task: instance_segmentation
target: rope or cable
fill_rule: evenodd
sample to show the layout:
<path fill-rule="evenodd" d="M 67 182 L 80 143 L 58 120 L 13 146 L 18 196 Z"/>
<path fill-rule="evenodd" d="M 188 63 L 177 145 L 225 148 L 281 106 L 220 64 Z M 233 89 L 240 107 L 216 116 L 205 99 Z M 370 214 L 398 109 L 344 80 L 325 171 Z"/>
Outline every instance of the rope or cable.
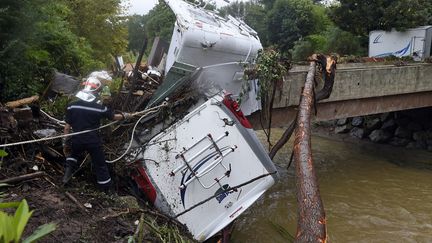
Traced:
<path fill-rule="evenodd" d="M 72 136 L 76 135 L 90 132 L 104 128 L 112 125 L 118 122 L 119 121 L 116 121 L 109 123 L 98 128 L 86 130 L 83 131 L 66 134 L 48 137 L 37 139 L 24 141 L 13 143 L 6 144 L 0 145 L 0 148 L 13 146 L 25 144 L 34 143 L 44 141 L 52 140 L 60 138 Z"/>
<path fill-rule="evenodd" d="M 121 159 L 128 153 L 130 148 L 131 148 L 134 138 L 135 131 L 137 126 L 141 120 L 147 116 L 156 112 L 158 111 L 156 110 L 152 111 L 149 111 L 141 116 L 137 121 L 134 126 L 132 130 L 132 133 L 130 141 L 128 146 L 124 153 L 116 159 L 112 160 L 106 160 L 106 163 L 112 163 L 116 162 Z M 160 108 L 161 106 L 157 107 Z"/>
<path fill-rule="evenodd" d="M 66 134 L 48 137 L 37 139 L 18 142 L 0 145 L 0 148 L 2 148 L 19 145 L 33 143 L 45 141 L 52 140 L 60 138 L 68 137 L 80 134 L 82 134 L 94 131 L 99 130 L 112 125 L 119 122 L 120 121 L 114 121 L 112 122 L 94 129 L 85 130 L 83 131 Z M 153 113 L 152 111 L 156 110 L 162 107 L 167 105 L 166 101 L 159 106 L 154 107 L 146 110 L 134 113 L 131 115 L 134 116 L 144 114 L 138 121 L 137 123 L 145 116 L 148 115 L 144 113 L 149 113 L 149 114 Z M 134 129 L 137 125 L 136 123 Z"/>
<path fill-rule="evenodd" d="M 46 116 L 50 119 L 54 121 L 59 125 L 64 127 L 66 122 L 65 121 L 61 121 L 51 116 L 47 113 L 41 109 L 40 108 L 40 112 Z"/>
<path fill-rule="evenodd" d="M 248 181 L 233 187 L 227 189 L 200 202 L 191 207 L 176 215 L 175 218 L 177 218 L 186 213 L 203 204 L 211 200 L 212 199 L 217 197 L 225 193 L 237 190 L 237 189 L 247 185 L 260 179 L 277 173 L 277 171 L 274 171 L 274 172 L 263 174 L 252 179 Z"/>

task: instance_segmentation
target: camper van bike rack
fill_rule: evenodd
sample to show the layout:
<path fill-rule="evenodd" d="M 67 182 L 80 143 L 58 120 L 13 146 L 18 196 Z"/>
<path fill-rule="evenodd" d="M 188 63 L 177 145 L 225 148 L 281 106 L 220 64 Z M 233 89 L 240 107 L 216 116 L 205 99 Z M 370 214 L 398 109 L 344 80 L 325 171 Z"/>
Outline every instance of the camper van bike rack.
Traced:
<path fill-rule="evenodd" d="M 229 132 L 225 132 L 224 134 L 215 139 L 213 137 L 210 133 L 198 141 L 189 148 L 188 149 L 184 148 L 184 151 L 176 155 L 176 159 L 181 158 L 184 163 L 175 169 L 171 173 L 170 171 L 170 176 L 173 176 L 180 171 L 183 175 L 189 171 L 190 171 L 192 177 L 181 184 L 180 189 L 183 189 L 193 181 L 197 180 L 203 188 L 208 189 L 219 183 L 219 181 L 225 177 L 229 176 L 231 172 L 231 164 L 228 169 L 222 162 L 225 157 L 236 150 L 238 146 L 234 146 L 223 152 L 217 144 L 221 140 L 229 135 Z M 213 148 L 214 148 L 218 155 L 214 161 L 202 169 L 200 170 L 194 171 L 193 167 L 194 165 L 194 160 L 205 152 Z M 200 180 L 201 177 L 207 174 L 217 167 L 219 165 L 224 168 L 225 172 L 220 178 L 214 178 L 215 182 L 209 185 L 204 185 Z M 186 153 L 205 141 L 211 142 L 202 149 L 188 159 L 185 156 Z"/>

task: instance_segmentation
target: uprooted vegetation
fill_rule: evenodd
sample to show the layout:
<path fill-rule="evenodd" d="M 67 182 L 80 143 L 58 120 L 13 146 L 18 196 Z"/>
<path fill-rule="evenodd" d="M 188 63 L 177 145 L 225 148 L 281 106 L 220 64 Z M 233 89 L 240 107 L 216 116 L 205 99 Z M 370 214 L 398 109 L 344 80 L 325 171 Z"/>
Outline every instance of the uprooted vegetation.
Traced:
<path fill-rule="evenodd" d="M 26 143 L 4 147 L 0 147 L 0 184 L 5 184 L 0 188 L 2 192 L 0 202 L 17 202 L 26 199 L 33 213 L 24 232 L 24 236 L 28 236 L 39 226 L 46 223 L 53 223 L 57 225 L 56 230 L 45 237 L 43 241 L 52 242 L 64 241 L 73 242 L 81 241 L 102 242 L 187 242 L 194 241 L 184 226 L 174 219 L 164 215 L 148 204 L 136 188 L 129 175 L 130 171 L 134 169 L 133 158 L 128 157 L 112 164 L 110 169 L 115 185 L 114 195 L 107 195 L 96 190 L 90 158 L 85 157 L 74 177 L 67 185 L 62 185 L 64 155 L 63 155 L 61 138 L 44 140 L 44 138 L 61 135 L 63 131 L 61 122 L 65 107 L 72 97 L 57 95 L 48 100 L 43 97 L 13 105 L 9 103 L 0 106 L 0 145 L 19 143 L 23 141 L 43 140 L 35 143 Z M 123 90 L 112 90 L 112 96 L 104 101 L 114 109 L 132 112 L 144 109 L 151 95 L 157 87 L 140 78 L 137 82 L 130 82 L 125 76 L 124 85 L 127 89 L 134 83 L 133 94 Z M 138 119 L 122 122 L 101 130 L 107 160 L 114 160 L 124 153 L 125 149 L 131 138 L 131 131 Z M 158 111 L 154 119 L 146 124 L 142 129 L 162 120 L 174 121 L 185 112 L 182 107 L 174 105 Z M 194 102 L 194 98 L 186 91 L 177 100 L 186 103 Z M 13 208 L 6 211 L 13 214 Z M 138 129 L 134 132 L 142 132 Z"/>

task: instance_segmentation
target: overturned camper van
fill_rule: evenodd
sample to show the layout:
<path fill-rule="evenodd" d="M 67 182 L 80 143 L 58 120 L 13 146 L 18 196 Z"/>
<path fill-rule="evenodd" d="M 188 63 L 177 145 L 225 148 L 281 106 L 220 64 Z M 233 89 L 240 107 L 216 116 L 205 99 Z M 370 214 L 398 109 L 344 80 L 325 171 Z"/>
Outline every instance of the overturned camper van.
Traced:
<path fill-rule="evenodd" d="M 254 61 L 261 46 L 257 33 L 243 22 L 232 17 L 223 18 L 212 12 L 179 0 L 166 0 L 167 5 L 173 10 L 177 19 L 164 67 L 165 78 L 146 107 L 155 107 L 166 100 L 173 101 L 176 93 L 194 89 L 201 90 L 202 96 L 199 102 L 188 108 L 186 115 L 168 125 L 164 122 L 148 128 L 138 136 L 136 145 L 132 153 L 135 157 L 137 166 L 132 173 L 132 177 L 140 189 L 154 206 L 183 223 L 197 240 L 205 241 L 228 225 L 250 206 L 268 189 L 274 184 L 277 178 L 277 170 L 261 144 L 242 110 L 246 109 L 249 113 L 259 109 L 259 103 L 256 99 L 257 87 L 252 81 L 247 100 L 240 106 L 236 100 L 242 89 L 244 64 Z"/>

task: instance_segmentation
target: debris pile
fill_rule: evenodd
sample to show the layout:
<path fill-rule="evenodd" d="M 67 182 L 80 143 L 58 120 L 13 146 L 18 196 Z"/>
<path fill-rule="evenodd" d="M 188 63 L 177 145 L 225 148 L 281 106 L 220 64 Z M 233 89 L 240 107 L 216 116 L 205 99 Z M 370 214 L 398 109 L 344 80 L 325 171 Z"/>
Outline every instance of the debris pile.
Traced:
<path fill-rule="evenodd" d="M 129 172 L 134 165 L 125 163 L 114 163 L 110 169 L 114 172 L 115 196 L 109 195 L 95 191 L 91 165 L 87 156 L 82 162 L 72 181 L 67 185 L 60 185 L 63 169 L 64 158 L 61 138 L 51 139 L 63 135 L 62 114 L 55 114 L 57 108 L 47 112 L 40 107 L 55 107 L 54 103 L 64 107 L 68 102 L 69 98 L 57 95 L 46 101 L 36 96 L 0 105 L 0 149 L 8 155 L 0 154 L 0 182 L 2 191 L 7 189 L 0 200 L 7 202 L 26 199 L 35 211 L 26 230 L 33 231 L 38 225 L 49 222 L 57 223 L 57 230 L 47 237 L 48 241 L 124 241 L 131 239 L 161 242 L 167 239 L 173 239 L 177 242 L 192 241 L 187 236 L 187 230 L 176 221 L 151 208 L 139 196 L 129 178 Z M 139 69 L 138 75 L 124 75 L 121 86 L 125 87 L 110 97 L 103 102 L 115 110 L 134 112 L 143 110 L 162 80 L 159 74 L 149 71 L 145 66 Z M 101 130 L 107 160 L 113 160 L 125 152 L 125 145 L 131 141 L 132 130 L 137 122 L 138 116 L 134 120 L 116 124 Z M 163 121 L 168 125 L 182 116 L 190 105 L 194 103 L 196 98 L 191 92 L 179 92 L 174 103 L 170 104 L 167 109 L 160 109 L 149 118 L 142 121 L 135 133 L 144 133 L 147 128 Z M 126 160 L 133 161 L 133 157 Z"/>

